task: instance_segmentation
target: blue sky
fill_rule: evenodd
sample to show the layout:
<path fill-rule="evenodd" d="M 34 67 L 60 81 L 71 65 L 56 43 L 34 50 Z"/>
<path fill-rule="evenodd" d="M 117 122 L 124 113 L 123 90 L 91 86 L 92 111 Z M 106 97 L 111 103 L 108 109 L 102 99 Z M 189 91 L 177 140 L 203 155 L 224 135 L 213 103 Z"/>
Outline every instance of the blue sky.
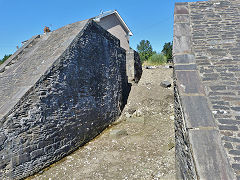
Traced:
<path fill-rule="evenodd" d="M 16 50 L 16 46 L 20 46 L 22 41 L 26 40 L 37 34 L 42 34 L 44 26 L 48 26 L 53 30 L 57 29 L 68 24 L 93 17 L 99 14 L 101 10 L 105 11 L 117 9 L 120 14 L 133 33 L 133 35 L 130 40 L 130 46 L 135 50 L 137 45 L 141 40 L 149 40 L 155 51 L 160 52 L 165 42 L 172 41 L 173 33 L 173 22 L 174 2 L 193 2 L 194 0 L 147 0 L 121 0 L 117 1 L 111 0 L 46 0 L 0 0 L 0 59 L 6 54 L 14 53 Z"/>

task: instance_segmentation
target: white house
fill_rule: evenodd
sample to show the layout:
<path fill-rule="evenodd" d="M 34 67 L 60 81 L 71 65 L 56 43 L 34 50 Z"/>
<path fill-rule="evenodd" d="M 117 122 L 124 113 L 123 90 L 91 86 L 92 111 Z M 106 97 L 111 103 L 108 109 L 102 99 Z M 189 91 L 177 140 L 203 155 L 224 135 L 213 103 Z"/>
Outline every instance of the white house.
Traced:
<path fill-rule="evenodd" d="M 132 33 L 122 18 L 116 10 L 112 10 L 103 13 L 93 18 L 93 20 L 99 24 L 102 27 L 113 35 L 117 37 L 120 41 L 120 46 L 126 50 L 127 52 L 129 49 L 129 37 L 133 35 Z"/>

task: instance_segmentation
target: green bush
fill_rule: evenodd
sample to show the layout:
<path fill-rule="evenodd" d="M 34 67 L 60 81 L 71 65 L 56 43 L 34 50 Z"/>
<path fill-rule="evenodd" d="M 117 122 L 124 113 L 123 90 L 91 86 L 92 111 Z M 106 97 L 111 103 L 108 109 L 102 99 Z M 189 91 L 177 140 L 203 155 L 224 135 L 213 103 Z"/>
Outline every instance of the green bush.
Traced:
<path fill-rule="evenodd" d="M 149 63 L 153 65 L 159 65 L 167 63 L 167 57 L 162 54 L 153 54 L 149 60 Z"/>

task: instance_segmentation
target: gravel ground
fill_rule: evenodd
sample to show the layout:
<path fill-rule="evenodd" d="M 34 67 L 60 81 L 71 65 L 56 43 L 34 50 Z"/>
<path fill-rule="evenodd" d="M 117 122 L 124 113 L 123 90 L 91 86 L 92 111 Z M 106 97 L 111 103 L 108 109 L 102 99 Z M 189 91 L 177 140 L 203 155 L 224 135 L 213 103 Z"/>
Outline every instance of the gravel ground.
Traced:
<path fill-rule="evenodd" d="M 171 180 L 175 179 L 175 155 L 174 118 L 173 95 L 173 87 L 167 88 L 160 86 L 161 82 L 166 80 L 172 83 L 172 69 L 163 66 L 153 69 L 144 69 L 142 77 L 139 83 L 133 85 L 127 103 L 121 116 L 116 122 L 96 138 L 59 162 L 55 163 L 38 174 L 27 179 L 43 180 L 41 179 L 62 180 L 96 180 L 117 180 L 128 179 L 145 180 L 156 179 Z"/>

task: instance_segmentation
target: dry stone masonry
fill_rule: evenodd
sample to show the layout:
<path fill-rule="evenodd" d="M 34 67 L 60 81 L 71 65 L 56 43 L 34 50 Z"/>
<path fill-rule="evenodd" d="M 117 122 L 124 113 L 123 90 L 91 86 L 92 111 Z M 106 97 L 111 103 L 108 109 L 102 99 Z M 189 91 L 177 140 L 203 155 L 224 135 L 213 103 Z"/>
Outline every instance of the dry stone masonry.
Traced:
<path fill-rule="evenodd" d="M 126 51 L 120 47 L 120 41 L 115 37 L 91 20 L 87 20 L 68 25 L 55 31 L 42 35 L 33 37 L 7 61 L 1 66 L 0 83 L 0 179 L 20 179 L 32 174 L 67 155 L 96 136 L 105 128 L 118 117 L 126 101 L 129 90 L 126 73 Z"/>
<path fill-rule="evenodd" d="M 240 136 L 239 132 L 240 128 L 240 87 L 240 2 L 236 0 L 215 0 L 199 2 L 176 3 L 175 7 L 174 26 L 174 63 L 176 83 L 176 154 L 180 171 L 178 176 L 183 179 L 240 179 Z"/>

